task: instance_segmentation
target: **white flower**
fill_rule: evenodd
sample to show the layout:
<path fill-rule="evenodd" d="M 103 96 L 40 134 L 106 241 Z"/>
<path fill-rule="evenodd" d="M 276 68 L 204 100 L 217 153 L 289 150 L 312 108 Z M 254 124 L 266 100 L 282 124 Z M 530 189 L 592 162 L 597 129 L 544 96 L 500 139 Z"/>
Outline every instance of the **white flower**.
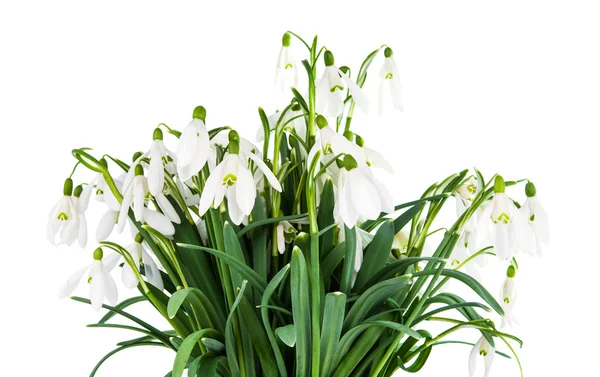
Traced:
<path fill-rule="evenodd" d="M 282 221 L 278 223 L 276 228 L 277 234 L 277 244 L 279 253 L 282 254 L 285 252 L 286 244 L 293 242 L 297 234 L 297 230 L 295 228 L 290 222 L 286 221 Z"/>
<path fill-rule="evenodd" d="M 302 140 L 306 140 L 306 121 L 304 117 L 300 117 L 303 113 L 299 104 L 294 104 L 290 110 L 286 112 L 282 118 L 282 112 L 276 112 L 268 117 L 269 128 L 271 132 L 275 129 L 279 121 L 282 125 L 287 123 L 284 130 L 293 130 Z M 256 139 L 257 142 L 264 142 L 264 130 L 262 126 L 257 130 Z M 289 138 L 288 140 L 288 146 L 289 144 Z"/>
<path fill-rule="evenodd" d="M 180 136 L 176 154 L 177 158 L 177 166 L 180 179 L 185 182 L 202 169 L 208 160 L 210 143 L 209 135 L 204 122 L 206 115 L 205 107 L 199 106 L 195 108 L 192 121 L 186 127 Z"/>
<path fill-rule="evenodd" d="M 383 106 L 385 93 L 387 90 L 390 94 L 395 108 L 400 111 L 404 111 L 401 90 L 401 84 L 399 72 L 393 58 L 393 52 L 391 48 L 387 47 L 384 52 L 385 56 L 385 60 L 380 72 L 380 76 L 381 80 L 379 90 L 379 112 L 383 113 Z"/>
<path fill-rule="evenodd" d="M 298 80 L 298 73 L 296 67 L 296 62 L 289 48 L 291 40 L 291 37 L 289 33 L 284 33 L 282 40 L 282 46 L 277 60 L 275 84 L 278 89 L 282 92 L 291 87 L 296 87 Z"/>
<path fill-rule="evenodd" d="M 470 354 L 469 361 L 469 373 L 470 377 L 473 377 L 475 373 L 477 361 L 477 356 L 482 356 L 484 360 L 484 369 L 485 367 L 484 377 L 490 376 L 489 375 L 494 358 L 495 354 L 495 350 L 483 336 L 482 336 L 473 348 Z"/>
<path fill-rule="evenodd" d="M 200 200 L 199 213 L 202 217 L 210 207 L 217 208 L 227 196 L 229 215 L 233 223 L 238 225 L 243 221 L 244 217 L 250 214 L 254 205 L 257 187 L 252 173 L 248 168 L 248 160 L 240 155 L 239 137 L 235 131 L 230 131 L 229 136 L 229 151 L 218 166 L 212 171 L 206 182 Z M 281 192 L 282 188 L 277 179 L 261 159 L 252 153 L 246 156 L 253 161 L 257 168 L 262 171 L 270 184 L 274 189 Z"/>
<path fill-rule="evenodd" d="M 390 194 L 381 182 L 375 178 L 370 169 L 366 166 L 358 166 L 355 159 L 348 155 L 344 155 L 344 167 L 340 169 L 336 187 L 337 193 L 335 200 L 335 217 L 340 220 L 349 228 L 353 227 L 360 221 L 377 219 L 381 212 L 390 213 L 394 211 L 393 200 Z"/>
<path fill-rule="evenodd" d="M 115 211 L 109 208 L 101 217 L 96 230 L 96 241 L 101 242 L 108 238 L 112 232 L 118 220 L 119 215 L 119 211 Z"/>
<path fill-rule="evenodd" d="M 154 196 L 156 196 L 163 191 L 165 180 L 165 168 L 169 166 L 172 171 L 174 164 L 172 158 L 170 158 L 171 153 L 166 148 L 163 141 L 163 133 L 158 127 L 154 132 L 152 144 L 149 151 L 147 152 L 150 158 L 148 173 L 148 186 L 150 193 Z"/>
<path fill-rule="evenodd" d="M 477 280 L 481 281 L 481 275 L 479 270 L 473 262 L 475 260 L 479 258 L 483 258 L 487 255 L 483 254 L 479 255 L 467 263 L 465 263 L 470 256 L 471 256 L 468 251 L 469 241 L 469 232 L 464 231 L 457 242 L 449 258 L 448 262 L 452 268 L 459 270 L 464 269 L 464 273 L 465 272 Z"/>
<path fill-rule="evenodd" d="M 538 199 L 536 195 L 536 189 L 532 182 L 527 182 L 526 189 L 527 198 L 520 210 L 524 217 L 528 221 L 535 236 L 536 242 L 536 250 L 538 255 L 541 255 L 542 248 L 542 244 L 548 245 L 550 241 L 549 222 L 547 213 Z"/>
<path fill-rule="evenodd" d="M 175 230 L 171 222 L 178 223 L 180 220 L 174 208 L 163 194 L 159 193 L 155 198 L 159 206 L 166 214 L 163 214 L 146 208 L 145 203 L 149 193 L 147 181 L 143 174 L 143 168 L 138 164 L 131 168 L 135 170 L 135 176 L 123 194 L 123 199 L 117 222 L 118 226 L 118 231 L 122 232 L 126 224 L 130 206 L 133 210 L 135 220 L 142 223 L 146 222 L 151 227 L 159 231 L 166 236 L 174 234 Z"/>
<path fill-rule="evenodd" d="M 79 228 L 76 219 L 78 215 L 78 210 L 76 205 L 73 200 L 72 194 L 73 190 L 73 183 L 70 177 L 65 182 L 63 192 L 63 196 L 52 208 L 49 215 L 47 229 L 47 239 L 53 244 L 57 246 L 56 237 L 60 230 L 60 243 L 71 244 L 75 239 Z"/>
<path fill-rule="evenodd" d="M 515 316 L 514 312 L 514 308 L 515 302 L 517 298 L 517 294 L 514 283 L 514 278 L 516 270 L 515 267 L 511 265 L 508 269 L 506 278 L 501 288 L 500 293 L 500 302 L 504 312 L 504 316 L 502 317 L 502 321 L 501 328 L 505 327 L 506 325 L 511 326 L 518 323 Z"/>
<path fill-rule="evenodd" d="M 90 298 L 92 306 L 96 311 L 101 308 L 105 298 L 113 306 L 117 304 L 118 300 L 118 294 L 116 286 L 110 272 L 116 265 L 120 259 L 120 255 L 116 253 L 112 254 L 104 259 L 102 249 L 98 248 L 94 253 L 94 260 L 91 265 L 85 267 L 79 270 L 69 278 L 65 284 L 61 288 L 59 292 L 59 298 L 66 298 L 74 291 L 83 277 L 87 274 L 87 281 L 90 285 Z"/>
<path fill-rule="evenodd" d="M 161 291 L 165 288 L 162 279 L 159 268 L 153 259 L 144 248 L 142 243 L 143 239 L 139 232 L 134 242 L 126 248 L 133 260 L 136 269 L 140 272 L 140 264 L 143 263 L 144 267 L 144 274 L 146 277 L 147 281 Z M 123 284 L 128 288 L 134 288 L 138 286 L 138 280 L 136 274 L 132 268 L 128 263 L 124 263 L 121 274 Z"/>
<path fill-rule="evenodd" d="M 351 142 L 342 135 L 338 133 L 330 127 L 326 125 L 327 121 L 321 116 L 317 116 L 317 122 L 321 127 L 317 138 L 314 145 L 311 149 L 307 158 L 309 166 L 313 164 L 313 161 L 319 151 L 318 160 L 327 163 L 337 155 L 342 154 L 349 155 L 356 160 L 358 166 L 367 166 L 367 161 L 365 153 L 361 147 Z M 336 164 L 331 164 L 332 168 Z"/>
<path fill-rule="evenodd" d="M 510 198 L 504 193 L 505 187 L 504 181 L 501 176 L 497 176 L 494 187 L 495 194 L 489 205 L 484 211 L 477 227 L 478 245 L 488 242 L 493 246 L 496 254 L 501 260 L 510 260 L 517 251 L 531 253 L 535 253 L 535 240 L 532 231 L 523 215 L 516 207 Z"/>
<path fill-rule="evenodd" d="M 317 98 L 317 113 L 324 114 L 326 110 L 330 116 L 335 117 L 339 116 L 344 111 L 345 89 L 349 89 L 351 95 L 357 106 L 364 112 L 368 111 L 369 104 L 367 98 L 360 87 L 355 83 L 344 73 L 334 65 L 334 59 L 333 54 L 329 51 L 325 51 L 324 56 L 326 66 L 324 74 L 316 86 Z"/>

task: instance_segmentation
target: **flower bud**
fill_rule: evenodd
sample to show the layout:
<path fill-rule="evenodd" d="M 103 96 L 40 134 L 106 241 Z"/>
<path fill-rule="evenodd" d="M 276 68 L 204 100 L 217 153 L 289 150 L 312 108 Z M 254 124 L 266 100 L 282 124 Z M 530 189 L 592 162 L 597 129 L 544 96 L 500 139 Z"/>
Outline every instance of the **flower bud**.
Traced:
<path fill-rule="evenodd" d="M 393 56 L 393 51 L 390 47 L 386 47 L 384 51 L 384 54 L 386 58 L 389 58 Z"/>
<path fill-rule="evenodd" d="M 71 178 L 67 178 L 65 181 L 63 189 L 63 194 L 66 196 L 71 196 L 73 191 L 73 182 Z"/>
<path fill-rule="evenodd" d="M 93 259 L 95 260 L 100 261 L 103 259 L 103 250 L 99 247 L 94 251 L 93 255 Z"/>
<path fill-rule="evenodd" d="M 160 128 L 156 128 L 153 133 L 153 140 L 163 140 L 163 133 L 161 129 Z"/>
<path fill-rule="evenodd" d="M 507 277 L 512 278 L 514 278 L 516 274 L 516 269 L 514 265 L 510 265 L 507 270 L 507 274 L 506 272 Z"/>
<path fill-rule="evenodd" d="M 349 171 L 353 169 L 358 167 L 358 165 L 356 161 L 351 155 L 347 154 L 345 154 L 343 160 L 344 168 Z"/>
<path fill-rule="evenodd" d="M 139 244 L 141 244 L 143 241 L 143 237 L 141 233 L 137 233 L 135 237 L 135 242 Z"/>
<path fill-rule="evenodd" d="M 79 198 L 83 190 L 83 186 L 82 185 L 78 185 L 75 189 L 73 195 L 78 198 Z"/>
<path fill-rule="evenodd" d="M 325 117 L 321 115 L 318 115 L 316 118 L 316 123 L 320 130 L 321 129 L 325 127 L 328 126 L 328 123 Z"/>
<path fill-rule="evenodd" d="M 502 176 L 498 175 L 497 175 L 495 179 L 494 186 L 494 192 L 497 193 L 504 193 L 505 191 L 505 182 Z"/>
<path fill-rule="evenodd" d="M 326 52 L 325 50 L 324 57 L 325 65 L 329 67 L 329 66 L 333 66 L 335 61 L 333 54 L 332 55 L 331 51 L 327 50 Z"/>
<path fill-rule="evenodd" d="M 195 119 L 199 119 L 205 122 L 206 116 L 206 109 L 202 106 L 198 106 L 194 109 L 193 114 L 193 118 Z"/>
<path fill-rule="evenodd" d="M 135 172 L 135 176 L 143 176 L 144 174 L 144 170 L 140 163 L 135 166 L 134 174 Z"/>
<path fill-rule="evenodd" d="M 525 189 L 526 195 L 529 198 L 536 196 L 536 192 L 537 192 L 535 185 L 531 182 L 528 182 L 526 185 Z"/>
<path fill-rule="evenodd" d="M 288 32 L 284 33 L 284 34 L 282 38 L 282 46 L 287 47 L 289 47 L 291 43 L 291 36 Z"/>

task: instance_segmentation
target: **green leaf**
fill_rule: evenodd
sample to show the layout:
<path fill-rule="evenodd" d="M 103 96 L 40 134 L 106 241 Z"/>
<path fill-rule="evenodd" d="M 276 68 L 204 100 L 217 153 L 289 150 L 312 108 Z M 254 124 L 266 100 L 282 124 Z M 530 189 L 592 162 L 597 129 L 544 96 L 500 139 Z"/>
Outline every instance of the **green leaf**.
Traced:
<path fill-rule="evenodd" d="M 455 279 L 462 282 L 470 288 L 476 293 L 487 303 L 500 315 L 504 315 L 504 311 L 500 305 L 496 300 L 479 282 L 469 275 L 462 272 L 451 269 L 444 269 L 441 274 Z M 416 272 L 413 276 L 415 277 L 433 275 L 437 272 L 434 270 L 426 270 L 424 271 Z"/>
<path fill-rule="evenodd" d="M 136 303 L 147 301 L 146 297 L 142 296 L 137 296 L 122 301 L 115 306 L 116 309 L 124 310 L 126 308 Z M 106 315 L 102 317 L 98 323 L 100 324 L 105 323 L 112 318 L 117 314 L 115 311 L 109 311 Z"/>
<path fill-rule="evenodd" d="M 418 353 L 417 359 L 410 366 L 406 366 L 401 357 L 399 356 L 396 358 L 398 366 L 403 370 L 410 373 L 415 373 L 420 371 L 425 364 L 430 354 L 432 349 L 432 345 L 430 345 L 422 350 L 422 351 Z M 419 333 L 422 335 L 426 342 L 432 339 L 431 334 L 424 330 L 419 330 Z M 412 344 L 412 342 L 410 343 L 406 342 L 405 344 Z"/>
<path fill-rule="evenodd" d="M 257 228 L 251 233 L 252 251 L 252 258 L 253 268 L 264 281 L 267 281 L 268 277 L 268 271 L 269 253 L 267 249 L 267 243 L 268 229 L 264 228 Z M 253 223 L 265 220 L 265 208 L 266 204 L 262 196 L 257 193 L 254 207 L 252 211 L 252 215 Z"/>
<path fill-rule="evenodd" d="M 343 259 L 346 251 L 345 242 L 346 241 L 342 241 L 322 260 L 321 265 L 321 274 L 325 282 L 330 278 L 333 273 L 335 269 Z"/>
<path fill-rule="evenodd" d="M 214 328 L 222 334 L 224 333 L 224 325 L 222 322 L 222 318 L 217 313 L 209 298 L 201 291 L 199 289 L 190 287 L 182 289 L 174 293 L 169 299 L 167 309 L 167 313 L 170 319 L 175 317 L 182 304 L 187 301 L 193 309 L 193 313 L 188 313 L 188 315 L 196 315 L 200 323 L 203 328 Z"/>
<path fill-rule="evenodd" d="M 296 333 L 296 377 L 306 377 L 310 374 L 311 353 L 310 349 L 311 345 L 311 326 L 310 313 L 309 290 L 310 285 L 307 267 L 305 259 L 301 251 L 298 247 L 294 247 L 292 252 L 291 269 L 291 277 L 290 286 L 291 290 L 292 310 Z"/>
<path fill-rule="evenodd" d="M 249 231 L 259 227 L 271 224 L 280 222 L 285 220 L 289 221 L 303 219 L 308 217 L 307 213 L 302 214 L 292 215 L 277 217 L 267 218 L 263 220 L 258 221 L 251 223 L 240 230 L 237 234 L 238 238 L 242 236 Z"/>
<path fill-rule="evenodd" d="M 356 237 L 360 237 L 356 233 L 356 226 L 351 229 L 345 226 L 345 250 L 343 267 L 340 286 L 340 290 L 347 295 L 350 294 L 354 276 L 354 266 L 356 254 Z"/>
<path fill-rule="evenodd" d="M 334 214 L 333 216 L 335 202 L 334 197 L 334 188 L 331 178 L 327 178 L 323 186 L 320 203 L 318 209 L 317 218 L 318 228 L 323 229 L 333 224 L 334 224 Z M 333 249 L 333 245 L 334 239 L 333 240 L 334 233 L 333 228 L 320 235 L 320 251 L 321 259 L 327 256 L 329 252 Z"/>
<path fill-rule="evenodd" d="M 425 202 L 421 202 L 407 210 L 399 216 L 393 221 L 395 232 L 396 233 L 402 230 L 406 224 L 413 220 L 414 217 L 422 210 L 425 205 Z"/>
<path fill-rule="evenodd" d="M 238 361 L 236 349 L 236 343 L 233 331 L 234 314 L 244 294 L 246 287 L 247 283 L 245 280 L 238 292 L 235 300 L 232 305 L 226 322 L 225 333 L 225 342 L 227 358 L 228 364 L 231 370 L 232 375 L 236 376 L 240 375 L 239 363 Z"/>
<path fill-rule="evenodd" d="M 215 355 L 208 353 L 199 357 L 198 365 L 196 371 L 197 371 L 195 375 L 199 377 L 213 377 L 217 376 L 217 368 L 218 364 L 221 360 L 226 359 L 222 356 Z"/>
<path fill-rule="evenodd" d="M 91 372 L 90 377 L 94 377 L 102 364 L 111 357 L 117 353 L 118 353 L 129 348 L 137 347 L 142 346 L 151 346 L 166 347 L 162 343 L 154 342 L 141 342 L 139 343 L 122 346 L 115 349 L 107 354 L 99 361 Z"/>
<path fill-rule="evenodd" d="M 206 337 L 211 338 L 215 338 L 220 336 L 216 330 L 210 328 L 197 331 L 191 334 L 184 339 L 176 354 L 172 371 L 172 377 L 181 377 L 186 367 L 187 367 L 188 361 L 194 348 L 201 339 Z"/>
<path fill-rule="evenodd" d="M 309 108 L 304 98 L 303 97 L 295 88 L 291 88 L 291 90 L 295 98 L 303 109 L 305 113 L 308 113 L 309 112 Z"/>
<path fill-rule="evenodd" d="M 440 263 L 447 261 L 441 258 L 425 257 L 408 257 L 389 264 L 375 273 L 370 278 L 364 285 L 360 290 L 362 292 L 379 282 L 384 281 L 399 274 L 405 274 L 408 267 L 421 261 L 439 262 Z"/>
<path fill-rule="evenodd" d="M 293 324 L 291 324 L 286 326 L 280 327 L 275 330 L 275 334 L 278 336 L 281 341 L 289 347 L 294 347 L 296 342 L 296 332 L 295 328 Z"/>
<path fill-rule="evenodd" d="M 373 239 L 366 250 L 364 260 L 357 277 L 353 290 L 356 291 L 360 291 L 362 286 L 377 272 L 383 268 L 386 264 L 391 251 L 395 233 L 393 223 L 389 221 L 385 221 L 378 229 Z"/>
<path fill-rule="evenodd" d="M 346 300 L 346 295 L 340 292 L 327 293 L 325 298 L 324 313 L 321 338 L 320 353 L 321 358 L 320 363 L 322 376 L 329 376 L 333 365 L 335 354 L 337 350 L 339 341 L 341 335 L 345 312 Z"/>
<path fill-rule="evenodd" d="M 245 266 L 249 271 L 253 271 L 256 276 L 259 277 L 257 273 L 248 266 L 243 253 L 239 242 L 234 230 L 229 222 L 225 222 L 223 233 L 225 246 L 225 250 L 226 254 L 237 260 L 240 264 Z M 238 288 L 241 286 L 243 279 L 239 272 L 233 270 L 231 273 L 232 282 L 234 287 Z M 248 290 L 247 294 L 251 292 Z"/>
<path fill-rule="evenodd" d="M 410 274 L 386 280 L 375 285 L 365 291 L 354 304 L 350 310 L 344 322 L 344 329 L 347 330 L 356 326 L 363 321 L 372 309 L 381 304 L 391 297 L 402 287 L 407 284 L 411 284 L 412 280 L 412 276 Z"/>

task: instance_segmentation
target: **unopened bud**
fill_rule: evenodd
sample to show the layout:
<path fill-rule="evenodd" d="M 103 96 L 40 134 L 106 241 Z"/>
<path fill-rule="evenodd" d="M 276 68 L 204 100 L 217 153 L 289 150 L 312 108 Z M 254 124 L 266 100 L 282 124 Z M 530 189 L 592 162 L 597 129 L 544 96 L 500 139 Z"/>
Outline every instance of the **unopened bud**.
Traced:
<path fill-rule="evenodd" d="M 327 50 L 326 52 L 325 50 L 324 57 L 325 65 L 329 67 L 334 65 L 335 61 L 333 54 L 332 55 L 331 51 Z"/>
<path fill-rule="evenodd" d="M 283 34 L 282 41 L 282 45 L 285 47 L 289 47 L 291 43 L 291 35 L 287 32 Z"/>
<path fill-rule="evenodd" d="M 101 261 L 103 258 L 103 250 L 99 247 L 94 251 L 93 255 L 93 259 L 96 260 Z"/>
<path fill-rule="evenodd" d="M 63 194 L 66 196 L 71 196 L 73 191 L 73 182 L 71 178 L 67 178 L 65 181 L 63 188 Z"/>
<path fill-rule="evenodd" d="M 194 109 L 193 114 L 193 118 L 195 119 L 199 119 L 205 122 L 206 118 L 206 109 L 202 106 L 198 106 Z"/>
<path fill-rule="evenodd" d="M 525 189 L 526 195 L 529 198 L 536 196 L 536 192 L 537 192 L 535 185 L 531 182 L 528 182 L 526 185 Z"/>
<path fill-rule="evenodd" d="M 505 191 L 505 182 L 502 176 L 498 175 L 497 175 L 495 179 L 494 186 L 494 192 L 497 193 L 504 193 Z"/>

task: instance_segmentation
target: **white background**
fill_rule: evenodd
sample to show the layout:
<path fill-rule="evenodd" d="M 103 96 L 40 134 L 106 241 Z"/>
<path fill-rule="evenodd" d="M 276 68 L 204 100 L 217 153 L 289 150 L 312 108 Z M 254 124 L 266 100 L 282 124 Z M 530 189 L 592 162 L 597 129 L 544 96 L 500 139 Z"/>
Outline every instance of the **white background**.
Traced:
<path fill-rule="evenodd" d="M 0 9 L 0 128 L 2 255 L 0 322 L 1 334 L 0 375 L 86 376 L 97 360 L 127 335 L 114 330 L 85 329 L 85 325 L 101 317 L 83 304 L 55 299 L 59 286 L 76 269 L 89 261 L 93 243 L 84 251 L 50 246 L 44 237 L 48 210 L 61 195 L 62 183 L 72 167 L 71 148 L 87 146 L 128 160 L 133 151 L 148 148 L 153 128 L 161 121 L 181 130 L 189 121 L 193 107 L 202 103 L 208 110 L 208 126 L 232 125 L 248 136 L 253 136 L 259 124 L 256 108 L 260 105 L 270 112 L 282 103 L 271 88 L 281 35 L 287 28 L 309 38 L 317 33 L 339 62 L 357 69 L 365 55 L 383 43 L 393 46 L 402 76 L 406 111 L 383 116 L 358 114 L 353 125 L 371 147 L 382 151 L 397 168 L 396 177 L 384 177 L 398 203 L 416 198 L 430 183 L 462 169 L 477 166 L 488 177 L 497 172 L 510 179 L 531 178 L 551 216 L 553 241 L 543 259 L 522 258 L 518 284 L 521 325 L 513 331 L 526 341 L 520 352 L 527 376 L 563 375 L 594 376 L 598 334 L 593 307 L 598 298 L 597 267 L 600 261 L 596 234 L 598 230 L 598 139 L 600 89 L 599 12 L 594 2 L 473 1 L 369 2 L 213 2 L 218 5 L 177 2 L 128 2 L 38 1 L 2 2 Z M 162 376 L 169 370 L 174 355 L 165 350 L 151 348 L 124 352 L 108 362 L 97 376 Z M 443 346 L 435 349 L 421 376 L 467 376 L 468 346 Z M 519 376 L 515 362 L 498 358 L 491 376 Z M 374 95 L 379 60 L 364 88 Z M 490 277 L 490 290 L 496 293 L 501 271 Z M 463 339 L 476 340 L 476 332 L 464 332 Z M 297 57 L 305 53 L 295 42 Z M 510 191 L 521 201 L 522 191 Z M 90 177 L 79 173 L 77 179 L 86 180 Z"/>

